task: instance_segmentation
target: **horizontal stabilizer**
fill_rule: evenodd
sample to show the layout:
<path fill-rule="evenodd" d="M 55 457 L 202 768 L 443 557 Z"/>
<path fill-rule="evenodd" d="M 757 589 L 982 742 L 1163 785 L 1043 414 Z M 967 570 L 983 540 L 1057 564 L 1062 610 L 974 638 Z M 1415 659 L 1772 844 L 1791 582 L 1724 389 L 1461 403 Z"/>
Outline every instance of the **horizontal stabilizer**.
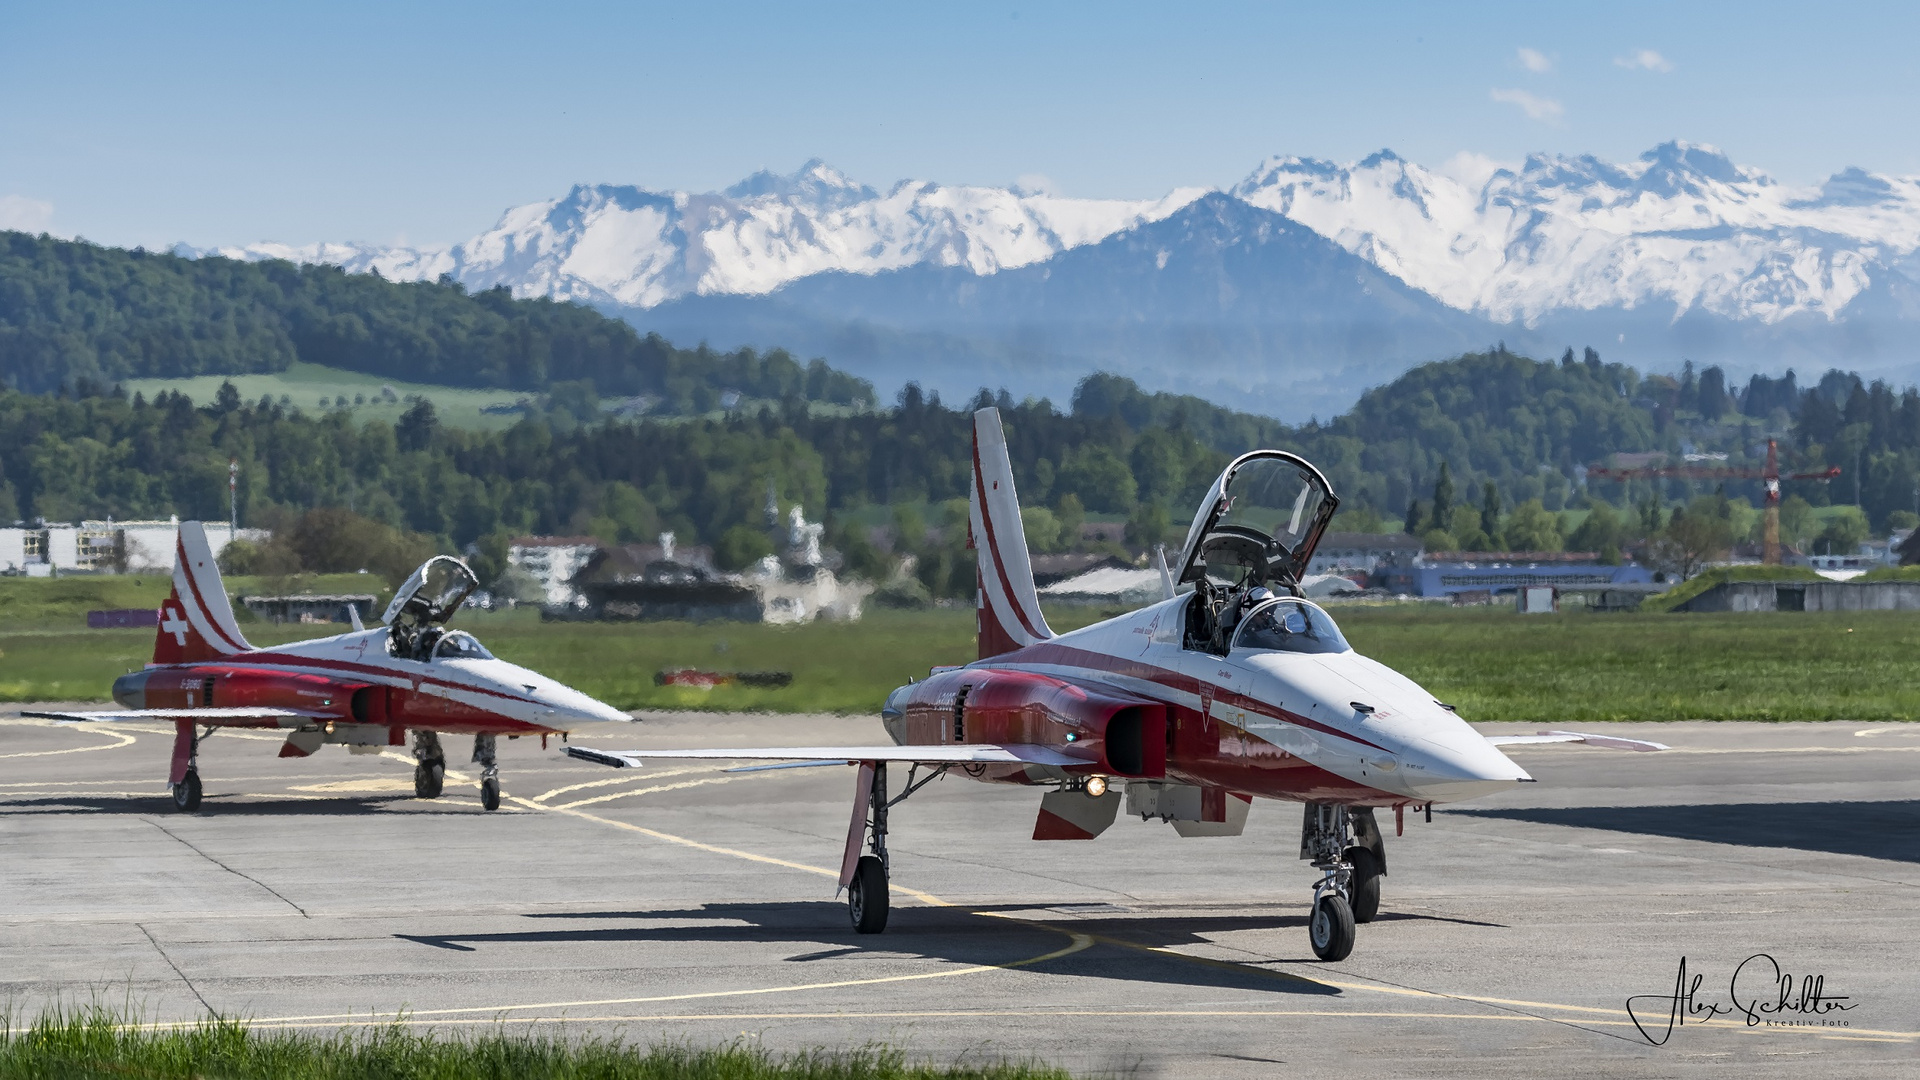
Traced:
<path fill-rule="evenodd" d="M 1599 747 L 1645 752 L 1669 750 L 1670 746 L 1657 742 L 1629 739 L 1622 737 L 1562 731 L 1544 731 L 1534 735 L 1487 736 L 1487 740 L 1491 745 L 1502 746 L 1558 743 L 1582 743 Z"/>
<path fill-rule="evenodd" d="M 23 711 L 20 716 L 72 722 L 157 721 L 170 722 L 184 720 L 215 726 L 223 724 L 240 724 L 247 721 L 326 720 L 341 721 L 347 719 L 337 713 L 274 707 L 236 707 L 232 708 L 195 708 L 61 712 Z"/>
<path fill-rule="evenodd" d="M 1030 744 L 955 744 L 949 745 L 738 748 L 601 751 L 572 745 L 565 750 L 569 756 L 613 767 L 639 767 L 645 759 L 761 760 L 824 764 L 886 761 L 931 764 L 1005 763 L 1068 766 L 1092 764 L 1089 759 L 1071 756 L 1052 747 Z"/>

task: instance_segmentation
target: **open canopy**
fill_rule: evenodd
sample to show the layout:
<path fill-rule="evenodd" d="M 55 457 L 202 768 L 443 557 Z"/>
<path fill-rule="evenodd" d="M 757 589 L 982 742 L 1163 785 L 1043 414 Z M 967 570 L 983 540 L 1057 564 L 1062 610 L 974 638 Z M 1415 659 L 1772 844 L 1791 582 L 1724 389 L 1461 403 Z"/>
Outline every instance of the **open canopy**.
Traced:
<path fill-rule="evenodd" d="M 1221 474 L 1198 509 L 1183 547 L 1179 581 L 1186 584 L 1208 578 L 1229 586 L 1282 582 L 1290 585 L 1298 582 L 1338 502 L 1323 474 L 1307 460 L 1283 451 L 1261 449 L 1236 458 Z"/>
<path fill-rule="evenodd" d="M 479 584 L 477 577 L 463 562 L 450 556 L 435 556 L 423 564 L 401 585 L 383 617 L 383 622 L 392 627 L 411 631 L 446 622 Z"/>

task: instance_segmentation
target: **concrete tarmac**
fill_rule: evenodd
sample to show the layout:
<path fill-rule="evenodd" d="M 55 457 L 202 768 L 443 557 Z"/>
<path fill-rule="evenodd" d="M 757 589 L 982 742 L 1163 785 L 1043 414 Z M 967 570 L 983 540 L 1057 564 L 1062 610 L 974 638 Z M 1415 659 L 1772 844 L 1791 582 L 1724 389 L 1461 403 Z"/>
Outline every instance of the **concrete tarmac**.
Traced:
<path fill-rule="evenodd" d="M 652 1040 L 755 1040 L 777 1048 L 889 1041 L 929 1060 L 1036 1057 L 1087 1074 L 1223 1076 L 1920 1076 L 1920 725 L 1692 723 L 1608 726 L 1607 731 L 1672 743 L 1664 755 L 1549 744 L 1512 751 L 1540 783 L 1390 828 L 1383 910 L 1341 964 L 1314 961 L 1305 929 L 1313 872 L 1297 857 L 1300 808 L 1260 801 L 1240 838 L 1180 839 L 1169 826 L 1124 818 L 1095 842 L 1031 842 L 1039 792 L 944 778 L 893 811 L 894 916 L 884 936 L 855 936 L 833 887 L 853 794 L 852 770 L 836 767 L 727 775 L 722 760 L 613 771 L 573 761 L 530 740 L 500 743 L 506 805 L 486 814 L 459 753 L 443 799 L 416 801 L 404 752 L 277 759 L 278 736 L 219 734 L 202 747 L 203 809 L 175 814 L 164 792 L 171 731 L 152 725 L 61 725 L 0 715 L 0 997 L 27 1018 L 51 1004 L 130 1003 L 149 1021 L 193 1020 L 211 1010 L 275 1025 L 324 1027 L 398 1015 L 444 1030 L 540 1025 Z M 574 740 L 602 747 L 880 742 L 878 720 L 842 717 L 674 715 Z M 1780 997 L 1772 966 L 1802 1002 L 1811 975 L 1828 1011 L 1706 1015 Z M 1668 1031 L 1682 961 L 1700 981 L 1684 1023 Z"/>

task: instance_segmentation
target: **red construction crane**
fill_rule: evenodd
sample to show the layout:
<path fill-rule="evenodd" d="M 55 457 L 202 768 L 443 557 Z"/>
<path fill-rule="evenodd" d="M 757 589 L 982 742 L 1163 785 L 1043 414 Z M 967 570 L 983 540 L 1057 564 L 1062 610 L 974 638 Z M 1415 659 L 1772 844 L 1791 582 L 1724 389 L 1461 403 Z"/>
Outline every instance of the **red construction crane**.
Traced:
<path fill-rule="evenodd" d="M 1831 480 L 1842 474 L 1839 466 L 1831 466 L 1823 471 L 1781 475 L 1778 467 L 1776 442 L 1769 438 L 1765 467 L 1708 467 L 1684 465 L 1619 468 L 1598 465 L 1589 467 L 1587 477 L 1623 481 L 1639 478 L 1671 478 L 1717 480 L 1740 479 L 1761 479 L 1765 487 L 1765 510 L 1763 542 L 1763 562 L 1767 565 L 1780 565 L 1779 512 L 1782 480 Z"/>

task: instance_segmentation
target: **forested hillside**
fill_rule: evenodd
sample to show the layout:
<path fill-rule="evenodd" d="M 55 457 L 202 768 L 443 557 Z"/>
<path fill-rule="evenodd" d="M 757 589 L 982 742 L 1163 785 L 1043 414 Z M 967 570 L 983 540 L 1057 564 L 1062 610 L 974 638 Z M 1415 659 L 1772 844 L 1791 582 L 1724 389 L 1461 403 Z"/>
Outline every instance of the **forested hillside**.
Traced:
<path fill-rule="evenodd" d="M 328 266 L 179 257 L 0 231 L 0 381 L 28 393 L 124 379 L 279 371 L 297 360 L 385 377 L 455 386 L 544 391 L 556 383 L 589 383 L 601 395 L 654 395 L 672 412 L 710 411 L 729 389 L 747 397 L 871 405 L 872 385 L 816 361 L 804 367 L 782 352 L 683 350 L 583 306 L 542 299 L 516 300 L 503 288 L 472 294 L 456 283 L 397 283 Z"/>
<path fill-rule="evenodd" d="M 612 541 L 647 540 L 670 528 L 686 543 L 713 543 L 732 566 L 762 553 L 766 492 L 833 522 L 830 539 L 864 572 L 885 568 L 868 526 L 887 521 L 892 544 L 921 556 L 921 573 L 936 591 L 961 595 L 972 578 L 962 550 L 972 408 L 996 403 L 1003 411 L 1030 537 L 1039 551 L 1074 546 L 1089 514 L 1124 519 L 1133 544 L 1175 539 L 1204 488 L 1232 455 L 1262 445 L 1295 449 L 1324 467 L 1344 501 L 1337 528 L 1403 528 L 1465 546 L 1618 548 L 1663 526 L 1662 506 L 1717 494 L 1712 484 L 1582 484 L 1583 466 L 1615 452 L 1722 452 L 1732 464 L 1756 459 L 1770 434 L 1782 437 L 1789 465 L 1842 464 L 1850 470 L 1840 483 L 1789 485 L 1806 503 L 1851 502 L 1859 468 L 1862 530 L 1906 521 L 1920 476 L 1920 396 L 1834 372 L 1804 392 L 1792 379 L 1754 379 L 1742 393 L 1729 392 L 1718 369 L 1650 377 L 1592 354 L 1539 363 L 1498 349 L 1420 368 L 1366 395 L 1349 415 L 1297 428 L 1189 398 L 1145 393 L 1123 378 L 1085 379 L 1068 412 L 1001 392 L 952 407 L 909 386 L 892 409 L 825 415 L 794 393 L 783 404 L 710 417 L 552 426 L 536 415 L 495 433 L 445 428 L 421 401 L 396 424 L 358 421 L 345 409 L 314 413 L 228 393 L 203 404 L 169 392 L 150 400 L 107 391 L 50 396 L 0 392 L 0 518 L 226 516 L 226 461 L 239 461 L 241 521 L 271 527 L 315 507 L 341 507 L 425 536 L 446 549 L 499 552 L 512 533 L 590 533 Z M 1595 507 L 1584 533 L 1564 537 L 1555 510 Z M 1726 484 L 1724 496 L 1759 503 L 1758 482 Z"/>

